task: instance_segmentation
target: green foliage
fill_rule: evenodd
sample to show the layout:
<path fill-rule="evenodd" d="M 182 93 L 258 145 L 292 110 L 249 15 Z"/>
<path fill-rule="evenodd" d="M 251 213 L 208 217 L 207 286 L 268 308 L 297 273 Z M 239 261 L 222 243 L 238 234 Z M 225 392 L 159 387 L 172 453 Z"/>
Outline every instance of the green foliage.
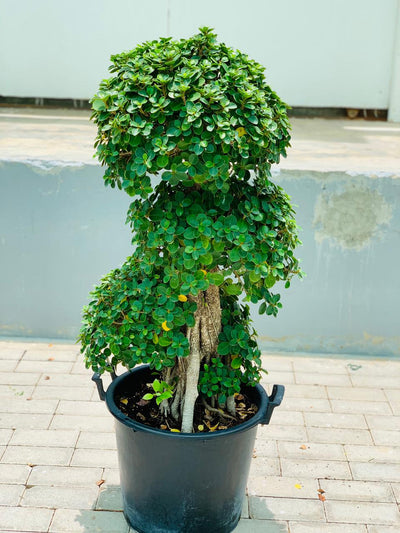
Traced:
<path fill-rule="evenodd" d="M 155 379 L 152 384 L 153 389 L 155 393 L 148 393 L 143 396 L 143 400 L 151 401 L 155 396 L 157 405 L 159 405 L 165 400 L 167 400 L 173 397 L 173 389 L 175 388 L 164 381 L 162 381 Z"/>
<path fill-rule="evenodd" d="M 190 187 L 196 182 L 205 190 L 228 192 L 233 179 L 248 182 L 252 170 L 261 186 L 269 175 L 270 165 L 279 161 L 281 155 L 285 156 L 289 142 L 288 123 L 285 105 L 265 82 L 263 67 L 242 53 L 216 41 L 215 36 L 209 28 L 202 28 L 200 33 L 191 38 L 174 41 L 170 38 L 147 42 L 128 52 L 112 56 L 111 77 L 101 83 L 99 91 L 92 99 L 93 119 L 99 128 L 96 142 L 98 159 L 108 167 L 104 175 L 106 184 L 124 189 L 130 195 L 138 194 L 144 198 L 152 191 L 150 176 L 160 173 L 163 180 L 174 186 L 180 184 Z"/>
<path fill-rule="evenodd" d="M 192 38 L 175 41 L 169 38 L 144 43 L 130 52 L 112 56 L 111 78 L 102 82 L 99 91 L 92 100 L 93 118 L 98 128 L 96 143 L 98 159 L 105 167 L 105 183 L 137 197 L 130 206 L 126 222 L 132 227 L 134 252 L 123 265 L 106 276 L 92 294 L 92 300 L 86 308 L 80 338 L 87 366 L 100 373 L 112 370 L 118 363 L 130 368 L 142 362 L 159 371 L 173 367 L 191 351 L 185 332 L 195 324 L 196 296 L 214 284 L 220 289 L 222 321 L 217 352 L 201 368 L 199 390 L 207 396 L 217 397 L 221 405 L 244 384 L 254 384 L 260 379 L 261 361 L 250 319 L 248 305 L 239 303 L 239 296 L 259 306 L 259 313 L 276 316 L 281 307 L 280 294 L 271 291 L 282 282 L 289 288 L 292 276 L 301 274 L 294 250 L 299 243 L 293 209 L 286 193 L 270 180 L 270 166 L 284 156 L 290 139 L 286 107 L 265 82 L 262 67 L 242 53 L 217 42 L 211 30 L 204 28 Z M 153 383 L 158 403 L 173 393 L 160 382 Z M 160 181 L 155 188 L 151 180 L 156 174 Z"/>

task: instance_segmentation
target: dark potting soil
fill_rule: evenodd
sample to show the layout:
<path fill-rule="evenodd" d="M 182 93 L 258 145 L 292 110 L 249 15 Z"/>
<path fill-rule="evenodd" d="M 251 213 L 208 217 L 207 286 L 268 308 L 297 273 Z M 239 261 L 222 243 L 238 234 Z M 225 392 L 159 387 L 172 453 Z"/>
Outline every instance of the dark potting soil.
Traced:
<path fill-rule="evenodd" d="M 131 419 L 154 428 L 163 430 L 179 432 L 181 426 L 171 416 L 165 417 L 161 414 L 155 398 L 149 401 L 142 399 L 148 393 L 154 393 L 151 383 L 143 383 L 140 388 L 132 392 L 130 391 L 116 396 L 115 401 L 118 408 Z M 221 430 L 229 429 L 246 421 L 254 416 L 258 409 L 245 394 L 235 394 L 236 416 L 234 419 L 225 413 L 226 418 L 223 413 L 214 412 L 206 408 L 203 404 L 200 397 L 196 400 L 194 416 L 194 433 L 206 433 Z"/>

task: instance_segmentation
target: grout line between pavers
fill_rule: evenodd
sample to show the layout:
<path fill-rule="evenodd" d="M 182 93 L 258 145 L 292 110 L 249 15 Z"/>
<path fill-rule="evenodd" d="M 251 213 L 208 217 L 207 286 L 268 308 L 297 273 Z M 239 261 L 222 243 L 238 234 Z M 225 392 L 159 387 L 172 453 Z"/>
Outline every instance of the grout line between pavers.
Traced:
<path fill-rule="evenodd" d="M 55 516 L 56 509 L 53 509 L 53 513 L 50 520 L 48 528 L 47 527 L 46 533 L 48 533 L 50 531 L 53 524 L 53 523 Z"/>

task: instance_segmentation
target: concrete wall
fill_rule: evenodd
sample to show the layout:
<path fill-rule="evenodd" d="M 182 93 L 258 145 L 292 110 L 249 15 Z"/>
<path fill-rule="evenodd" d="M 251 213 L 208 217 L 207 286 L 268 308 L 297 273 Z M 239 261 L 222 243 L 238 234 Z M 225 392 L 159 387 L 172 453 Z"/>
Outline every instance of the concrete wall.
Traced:
<path fill-rule="evenodd" d="M 275 90 L 291 105 L 391 109 L 390 119 L 400 120 L 400 39 L 395 36 L 400 33 L 400 18 L 396 15 L 400 0 L 333 0 L 329 3 L 318 0 L 286 0 L 278 2 L 271 0 L 251 0 L 246 3 L 236 0 L 203 0 L 197 3 L 184 0 L 154 0 L 150 2 L 135 0 L 71 0 L 67 3 L 50 0 L 2 0 L 0 26 L 0 94 L 4 96 L 73 98 L 85 99 L 94 94 L 100 80 L 106 77 L 110 54 L 134 48 L 137 43 L 169 34 L 177 38 L 191 36 L 202 24 L 214 27 L 222 40 L 232 46 L 244 50 L 267 67 L 267 78 Z"/>
<path fill-rule="evenodd" d="M 343 172 L 324 173 L 309 171 L 283 170 L 274 177 L 290 193 L 297 208 L 303 246 L 298 253 L 307 276 L 302 282 L 295 282 L 290 290 L 282 290 L 283 307 L 278 318 L 260 318 L 255 309 L 253 313 L 262 348 L 304 351 L 386 355 L 399 355 L 400 343 L 398 326 L 400 291 L 398 280 L 398 263 L 400 256 L 400 180 L 387 177 L 373 178 L 361 175 L 351 176 Z M 74 339 L 79 329 L 81 308 L 88 300 L 88 293 L 101 276 L 119 265 L 130 252 L 130 233 L 124 222 L 129 200 L 123 193 L 103 187 L 100 167 L 86 164 L 81 165 L 5 162 L 0 165 L 0 322 L 0 335 Z"/>

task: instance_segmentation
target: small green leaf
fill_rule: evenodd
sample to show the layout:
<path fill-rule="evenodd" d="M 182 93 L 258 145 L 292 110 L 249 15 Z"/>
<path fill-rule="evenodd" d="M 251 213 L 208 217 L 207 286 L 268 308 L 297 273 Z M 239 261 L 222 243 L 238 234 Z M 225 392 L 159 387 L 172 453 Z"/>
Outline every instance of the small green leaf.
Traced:
<path fill-rule="evenodd" d="M 229 353 L 230 349 L 230 344 L 227 342 L 222 342 L 218 344 L 217 352 L 221 355 L 226 355 Z"/>
<path fill-rule="evenodd" d="M 106 110 L 106 106 L 104 101 L 100 99 L 94 99 L 92 103 L 92 108 L 97 111 L 102 111 Z"/>
<path fill-rule="evenodd" d="M 148 393 L 143 396 L 143 400 L 149 401 L 153 399 L 154 395 L 150 393 Z"/>

